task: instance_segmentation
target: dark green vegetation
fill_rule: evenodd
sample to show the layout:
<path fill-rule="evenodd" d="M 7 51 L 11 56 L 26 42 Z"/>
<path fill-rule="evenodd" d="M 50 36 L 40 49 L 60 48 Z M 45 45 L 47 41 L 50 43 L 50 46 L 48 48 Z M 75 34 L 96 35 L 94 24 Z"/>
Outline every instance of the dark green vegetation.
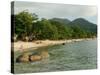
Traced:
<path fill-rule="evenodd" d="M 13 18 L 11 19 L 15 19 L 11 22 L 15 25 L 13 26 L 14 28 L 14 35 L 12 35 L 12 40 L 21 40 L 26 41 L 39 40 L 43 40 L 48 39 L 52 40 L 67 39 L 71 39 L 75 38 L 73 39 L 82 38 L 91 38 L 97 36 L 97 25 L 94 24 L 89 22 L 86 20 L 82 18 L 79 18 L 73 21 L 72 22 L 66 19 L 62 19 L 58 18 L 49 19 L 41 18 L 43 19 L 38 19 L 38 16 L 36 14 L 32 14 L 26 11 L 22 11 L 24 12 L 21 12 L 18 14 L 10 16 Z"/>

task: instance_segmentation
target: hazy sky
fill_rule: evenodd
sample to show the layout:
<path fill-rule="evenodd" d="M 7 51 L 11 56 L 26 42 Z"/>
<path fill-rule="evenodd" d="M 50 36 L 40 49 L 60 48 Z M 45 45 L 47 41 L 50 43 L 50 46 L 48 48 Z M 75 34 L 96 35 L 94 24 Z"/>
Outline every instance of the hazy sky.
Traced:
<path fill-rule="evenodd" d="M 96 24 L 97 22 L 97 7 L 95 6 L 76 5 L 63 4 L 59 4 L 47 3 L 43 3 L 29 2 L 24 2 L 16 1 L 14 4 L 14 14 L 16 14 L 24 10 L 27 10 L 31 13 L 36 13 L 39 17 L 40 18 L 49 18 L 47 19 L 52 18 L 66 18 L 70 20 L 73 20 L 77 18 L 84 18 L 91 22 Z"/>

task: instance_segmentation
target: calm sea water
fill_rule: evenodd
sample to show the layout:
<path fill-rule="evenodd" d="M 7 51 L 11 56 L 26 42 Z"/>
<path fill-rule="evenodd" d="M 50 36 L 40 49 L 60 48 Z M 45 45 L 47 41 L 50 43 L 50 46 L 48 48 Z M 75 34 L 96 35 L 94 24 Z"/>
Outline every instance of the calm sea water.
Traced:
<path fill-rule="evenodd" d="M 22 73 L 37 72 L 43 72 L 58 71 L 76 70 L 89 69 L 96 69 L 97 67 L 97 41 L 96 39 L 94 40 L 90 40 L 86 41 L 85 39 L 85 41 L 75 42 L 63 45 L 60 45 L 45 47 L 37 50 L 45 49 L 48 50 L 48 51 L 50 55 L 51 56 L 47 59 L 41 61 L 30 63 L 16 63 L 15 61 L 14 65 L 15 65 L 14 71 L 15 69 L 15 73 Z M 21 53 L 17 52 L 15 54 L 15 58 Z"/>

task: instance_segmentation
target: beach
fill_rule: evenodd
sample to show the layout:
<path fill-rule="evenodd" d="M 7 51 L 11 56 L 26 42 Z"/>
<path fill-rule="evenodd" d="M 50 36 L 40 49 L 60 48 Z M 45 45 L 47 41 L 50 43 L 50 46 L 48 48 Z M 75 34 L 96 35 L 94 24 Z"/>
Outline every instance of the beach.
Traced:
<path fill-rule="evenodd" d="M 37 48 L 46 46 L 51 45 L 55 45 L 67 43 L 76 42 L 86 40 L 90 40 L 94 38 L 86 38 L 84 39 L 77 39 L 63 40 L 39 40 L 31 42 L 27 42 L 19 41 L 10 43 L 12 44 L 12 49 L 15 51 L 25 51 L 29 49 L 30 48 L 32 48 L 37 49 Z"/>

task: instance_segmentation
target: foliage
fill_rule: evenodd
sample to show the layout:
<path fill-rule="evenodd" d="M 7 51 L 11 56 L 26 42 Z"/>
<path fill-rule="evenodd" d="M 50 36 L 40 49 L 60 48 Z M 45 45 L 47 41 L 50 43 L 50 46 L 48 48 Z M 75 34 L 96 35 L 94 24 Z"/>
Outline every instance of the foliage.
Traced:
<path fill-rule="evenodd" d="M 15 16 L 14 20 L 15 18 L 14 22 L 15 20 L 15 25 L 14 23 L 15 27 L 15 32 L 13 33 L 17 34 L 19 39 L 23 39 L 24 41 L 25 37 L 31 36 L 29 35 L 33 34 L 31 32 L 32 28 L 31 30 L 33 22 L 36 20 L 37 20 L 37 15 L 26 12 L 28 11 L 24 11 L 16 15 Z"/>
<path fill-rule="evenodd" d="M 50 19 L 48 20 L 44 18 L 40 19 L 38 19 L 38 16 L 34 13 L 35 14 L 30 13 L 27 11 L 23 11 L 18 14 L 14 15 L 14 35 L 18 36 L 17 37 L 17 40 L 23 40 L 27 41 L 38 40 L 43 40 L 48 39 L 53 40 L 66 39 L 81 38 L 90 38 L 96 36 L 97 34 L 96 30 L 97 30 L 96 26 L 94 26 L 94 28 L 90 26 L 93 26 L 93 24 L 88 22 L 88 21 L 82 19 L 78 19 L 72 22 L 71 22 L 66 19 L 67 20 L 62 19 L 64 20 L 58 19 Z M 66 21 L 67 21 L 66 23 L 62 23 Z M 83 24 L 86 24 L 84 25 L 83 27 Z M 85 27 L 84 27 L 85 25 L 87 26 Z M 62 21 L 59 21 L 60 20 Z M 69 22 L 71 23 L 68 23 Z"/>

